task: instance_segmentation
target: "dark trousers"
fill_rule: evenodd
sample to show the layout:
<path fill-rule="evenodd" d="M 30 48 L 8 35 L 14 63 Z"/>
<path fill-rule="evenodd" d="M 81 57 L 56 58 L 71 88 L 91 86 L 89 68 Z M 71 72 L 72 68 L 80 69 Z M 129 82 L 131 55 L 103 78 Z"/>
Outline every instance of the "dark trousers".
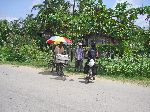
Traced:
<path fill-rule="evenodd" d="M 83 69 L 83 60 L 76 60 L 75 63 L 75 71 L 82 71 Z"/>

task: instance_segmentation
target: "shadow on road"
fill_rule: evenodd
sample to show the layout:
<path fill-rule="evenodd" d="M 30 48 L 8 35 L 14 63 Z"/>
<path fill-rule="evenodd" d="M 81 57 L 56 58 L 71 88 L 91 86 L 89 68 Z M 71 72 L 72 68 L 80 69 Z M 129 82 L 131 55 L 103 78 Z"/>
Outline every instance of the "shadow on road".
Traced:
<path fill-rule="evenodd" d="M 77 78 L 79 79 L 83 79 L 84 80 L 86 78 Z"/>
<path fill-rule="evenodd" d="M 66 77 L 65 77 L 57 76 L 59 77 L 51 78 L 50 79 L 60 80 L 65 81 L 66 79 Z"/>
<path fill-rule="evenodd" d="M 58 77 L 50 78 L 51 79 L 60 80 L 65 81 L 67 79 L 65 78 L 70 76 L 58 76 L 56 72 L 51 72 L 47 70 L 40 72 L 37 74 L 47 75 L 56 76 Z"/>
<path fill-rule="evenodd" d="M 47 70 L 44 71 L 40 72 L 37 74 L 47 75 L 56 76 L 58 77 L 51 77 L 50 79 L 60 80 L 64 81 L 68 79 L 65 78 L 70 76 L 64 75 L 66 76 L 58 76 L 57 73 L 55 72 L 51 72 Z M 85 83 L 85 81 L 84 76 L 83 78 L 77 78 L 81 80 L 78 82 L 86 84 L 88 83 Z M 70 79 L 69 81 L 74 81 L 74 79 Z M 95 83 L 92 81 L 88 82 L 91 83 Z"/>
<path fill-rule="evenodd" d="M 43 72 L 39 72 L 38 74 L 47 75 L 58 76 L 57 73 L 48 71 L 41 71 Z"/>
<path fill-rule="evenodd" d="M 89 81 L 89 83 L 85 83 L 85 81 L 80 81 L 78 82 L 86 84 L 93 83 L 95 82 Z"/>

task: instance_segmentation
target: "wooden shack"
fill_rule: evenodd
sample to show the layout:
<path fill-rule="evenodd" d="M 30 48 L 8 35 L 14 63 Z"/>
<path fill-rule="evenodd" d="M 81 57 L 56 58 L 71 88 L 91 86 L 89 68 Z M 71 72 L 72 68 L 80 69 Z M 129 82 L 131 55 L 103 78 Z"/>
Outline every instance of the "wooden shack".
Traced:
<path fill-rule="evenodd" d="M 96 34 L 91 34 L 85 35 L 82 37 L 83 41 L 83 43 L 87 46 L 89 46 L 90 45 L 92 41 L 96 42 L 96 44 L 103 44 L 101 45 L 106 44 L 111 44 L 115 45 L 119 43 L 119 40 L 115 39 L 109 35 L 105 34 L 98 33 Z"/>

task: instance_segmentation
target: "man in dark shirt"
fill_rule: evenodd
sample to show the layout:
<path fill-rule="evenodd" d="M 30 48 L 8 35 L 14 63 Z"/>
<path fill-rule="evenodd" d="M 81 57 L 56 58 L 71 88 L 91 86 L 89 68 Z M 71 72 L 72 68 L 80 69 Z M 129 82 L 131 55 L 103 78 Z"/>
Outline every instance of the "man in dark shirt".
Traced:
<path fill-rule="evenodd" d="M 95 60 L 98 56 L 98 52 L 96 48 L 96 43 L 94 42 L 91 43 L 91 48 L 89 49 L 87 53 L 88 59 L 88 61 L 87 61 L 85 66 L 87 67 L 87 73 L 89 69 L 89 66 L 87 65 L 92 58 L 95 62 Z M 92 68 L 93 81 L 94 79 L 95 81 L 95 76 L 97 72 L 95 63 Z"/>

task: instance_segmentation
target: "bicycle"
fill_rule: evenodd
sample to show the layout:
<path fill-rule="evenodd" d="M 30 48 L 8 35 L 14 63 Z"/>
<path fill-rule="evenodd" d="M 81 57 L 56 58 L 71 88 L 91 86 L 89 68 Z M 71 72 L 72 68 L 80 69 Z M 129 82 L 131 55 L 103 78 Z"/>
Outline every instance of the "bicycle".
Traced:
<path fill-rule="evenodd" d="M 60 76 L 64 76 L 63 67 L 64 67 L 63 63 L 56 63 L 56 71 L 59 77 Z"/>
<path fill-rule="evenodd" d="M 68 55 L 64 55 L 58 54 L 56 56 L 56 62 L 55 60 L 56 64 L 56 71 L 59 76 L 64 76 L 64 74 L 63 70 L 64 66 L 68 64 L 69 59 Z"/>

